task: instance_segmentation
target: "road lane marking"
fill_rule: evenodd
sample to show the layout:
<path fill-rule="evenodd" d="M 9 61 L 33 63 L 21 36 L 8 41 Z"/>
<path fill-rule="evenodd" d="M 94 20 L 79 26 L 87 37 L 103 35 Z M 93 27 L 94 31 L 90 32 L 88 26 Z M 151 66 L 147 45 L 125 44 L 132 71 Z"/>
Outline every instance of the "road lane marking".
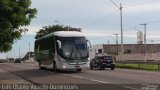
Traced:
<path fill-rule="evenodd" d="M 94 79 L 85 78 L 85 77 L 76 76 L 72 75 L 64 74 L 59 73 L 60 75 L 69 76 L 81 79 L 84 79 L 92 81 L 101 83 L 105 84 L 109 84 L 109 82 L 102 81 Z M 119 86 L 121 87 L 133 90 L 142 90 L 140 89 L 127 86 Z"/>
<path fill-rule="evenodd" d="M 14 66 L 24 68 L 31 69 L 35 69 L 30 67 L 25 66 L 21 66 L 16 65 Z"/>
<path fill-rule="evenodd" d="M 106 84 L 110 83 L 108 82 L 102 81 L 94 79 L 89 79 L 84 77 L 76 76 L 65 74 L 60 74 L 59 72 L 60 75 L 69 76 L 77 78 L 84 79 L 92 81 L 101 83 Z M 34 69 L 34 68 L 23 66 L 18 66 L 16 67 L 21 67 L 30 69 Z"/>
<path fill-rule="evenodd" d="M 131 72 L 144 73 L 148 73 L 146 74 L 154 73 L 159 75 L 159 72 L 151 71 L 139 70 L 126 69 L 118 69 L 116 70 L 123 71 Z"/>
<path fill-rule="evenodd" d="M 147 75 L 149 76 L 145 75 L 132 74 L 129 72 L 131 71 L 138 72 L 134 70 L 126 70 L 118 69 L 122 71 L 127 71 L 128 73 L 126 74 L 131 74 L 131 75 L 139 77 L 143 77 L 148 78 L 154 77 L 155 76 L 151 76 Z M 144 72 L 143 70 L 142 72 Z M 119 73 L 119 72 L 118 71 L 118 73 Z M 121 72 L 120 71 L 120 73 L 121 73 Z M 142 73 L 141 72 L 141 74 L 142 74 Z"/>
<path fill-rule="evenodd" d="M 127 86 L 122 86 L 122 87 L 133 90 L 142 90 L 140 89 L 139 89 Z"/>
<path fill-rule="evenodd" d="M 71 75 L 65 74 L 61 74 L 59 75 L 69 76 L 81 79 L 84 79 L 92 81 L 101 83 L 106 84 L 110 83 L 109 82 L 97 80 L 95 79 L 91 79 L 84 77 Z"/>
<path fill-rule="evenodd" d="M 71 75 L 59 73 L 58 74 L 66 76 L 68 76 L 81 79 L 89 80 L 95 82 L 97 82 L 105 84 L 109 84 L 109 82 L 99 80 L 93 79 L 88 78 L 79 76 Z M 133 90 L 142 90 L 140 89 L 127 86 L 121 86 L 121 87 Z M 19 67 L 23 68 L 21 67 L 29 69 L 35 69 L 30 67 L 25 66 L 21 66 L 15 65 L 15 66 Z M 151 76 L 137 75 L 135 76 L 138 76 L 151 77 Z"/>
<path fill-rule="evenodd" d="M 23 68 L 33 69 L 35 69 L 30 67 L 25 67 Z"/>

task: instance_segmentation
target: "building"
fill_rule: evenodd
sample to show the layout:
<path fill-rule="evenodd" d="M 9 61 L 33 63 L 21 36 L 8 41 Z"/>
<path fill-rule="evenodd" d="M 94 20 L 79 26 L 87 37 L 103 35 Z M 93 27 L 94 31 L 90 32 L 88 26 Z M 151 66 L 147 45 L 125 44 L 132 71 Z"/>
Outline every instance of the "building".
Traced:
<path fill-rule="evenodd" d="M 29 63 L 34 62 L 35 62 L 34 59 L 34 52 L 27 52 L 25 56 L 20 60 L 22 61 L 27 62 L 31 62 Z"/>
<path fill-rule="evenodd" d="M 121 52 L 121 46 L 120 44 L 116 45 L 118 44 L 99 44 L 101 45 L 96 45 L 92 46 L 91 50 L 90 51 L 90 58 L 93 59 L 95 57 L 96 53 L 106 53 L 111 55 L 115 57 L 117 61 L 118 60 L 122 60 L 122 58 L 120 54 Z M 124 60 L 144 60 L 144 52 L 145 54 L 144 48 L 144 44 L 124 44 Z M 146 56 L 147 60 L 156 61 L 156 60 L 160 60 L 160 44 L 146 44 Z"/>
<path fill-rule="evenodd" d="M 137 32 L 137 44 L 143 44 L 143 33 L 144 32 L 141 31 Z"/>
<path fill-rule="evenodd" d="M 91 59 L 93 59 L 96 55 L 96 54 L 105 52 L 103 51 L 104 49 L 103 48 L 103 44 L 98 44 L 100 45 L 95 45 L 91 47 L 89 52 L 90 58 Z"/>

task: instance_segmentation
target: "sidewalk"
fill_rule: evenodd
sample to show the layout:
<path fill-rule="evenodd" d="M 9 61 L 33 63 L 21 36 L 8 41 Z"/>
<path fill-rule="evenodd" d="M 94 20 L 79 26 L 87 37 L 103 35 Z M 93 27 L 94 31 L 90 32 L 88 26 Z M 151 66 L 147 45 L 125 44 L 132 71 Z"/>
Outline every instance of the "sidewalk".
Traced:
<path fill-rule="evenodd" d="M 13 74 L 7 71 L 3 70 L 0 68 L 0 82 L 1 86 L 3 84 L 31 84 L 31 83 Z"/>

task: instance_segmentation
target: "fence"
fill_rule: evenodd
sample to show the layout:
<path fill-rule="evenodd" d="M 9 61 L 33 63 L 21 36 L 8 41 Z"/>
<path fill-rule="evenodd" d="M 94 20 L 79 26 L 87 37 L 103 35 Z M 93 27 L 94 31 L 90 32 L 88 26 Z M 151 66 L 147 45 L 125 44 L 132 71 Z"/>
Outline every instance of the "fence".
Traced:
<path fill-rule="evenodd" d="M 144 54 L 142 53 L 135 53 L 133 54 L 124 54 L 124 59 L 128 61 L 131 61 L 129 60 L 134 61 L 144 60 Z M 146 53 L 146 59 L 152 61 L 160 61 L 160 52 L 155 52 L 157 53 Z M 120 55 L 116 56 L 116 57 L 118 61 L 122 60 L 122 56 Z"/>
<path fill-rule="evenodd" d="M 121 64 L 123 66 L 121 67 L 128 68 L 126 67 L 130 68 L 129 65 L 133 68 L 135 67 L 137 69 L 151 69 L 160 70 L 160 61 L 146 61 L 148 62 L 140 61 L 116 61 L 117 64 Z"/>

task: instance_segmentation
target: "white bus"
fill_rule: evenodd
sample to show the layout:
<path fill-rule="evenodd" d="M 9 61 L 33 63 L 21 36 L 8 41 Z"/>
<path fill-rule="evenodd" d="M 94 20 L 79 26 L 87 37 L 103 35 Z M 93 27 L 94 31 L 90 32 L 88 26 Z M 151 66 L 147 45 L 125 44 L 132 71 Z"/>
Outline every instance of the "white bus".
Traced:
<path fill-rule="evenodd" d="M 42 37 L 42 38 L 36 40 L 35 43 L 35 60 L 39 63 L 39 67 L 40 69 L 49 68 L 53 68 L 54 71 L 63 70 L 74 70 L 81 71 L 81 69 L 86 68 L 88 67 L 89 63 L 88 58 L 89 60 L 89 45 L 86 44 L 89 44 L 87 39 L 86 39 L 84 34 L 80 32 L 76 31 L 57 31 L 52 33 L 51 33 Z"/>

